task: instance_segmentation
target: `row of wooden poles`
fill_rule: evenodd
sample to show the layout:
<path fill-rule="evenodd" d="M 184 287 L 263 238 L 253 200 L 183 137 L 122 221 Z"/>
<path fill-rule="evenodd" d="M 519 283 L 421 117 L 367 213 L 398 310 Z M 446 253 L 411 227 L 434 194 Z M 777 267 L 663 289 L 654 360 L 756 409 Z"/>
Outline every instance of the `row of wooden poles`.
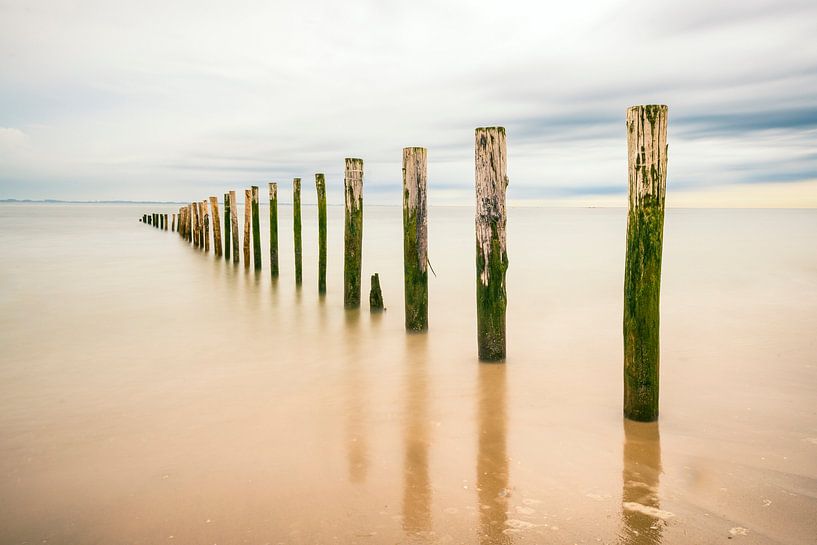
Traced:
<path fill-rule="evenodd" d="M 667 156 L 667 107 L 661 104 L 629 107 L 626 118 L 628 153 L 628 181 L 629 195 L 624 296 L 624 415 L 633 420 L 652 421 L 658 418 L 659 366 L 659 305 Z M 508 184 L 505 128 L 486 127 L 475 130 L 476 242 L 476 279 L 478 354 L 481 361 L 502 362 L 506 356 L 506 272 L 509 264 L 506 248 L 506 191 Z M 405 327 L 410 331 L 424 331 L 428 329 L 427 149 L 412 147 L 403 149 L 403 218 Z M 221 238 L 218 202 L 216 196 L 180 208 L 177 214 L 172 214 L 171 229 L 204 251 L 209 251 L 211 224 L 215 254 L 229 260 L 232 252 L 233 263 L 239 263 L 239 226 L 235 191 L 224 194 L 224 245 Z M 360 307 L 363 221 L 363 160 L 349 157 L 345 161 L 344 305 L 349 310 Z M 258 270 L 262 268 L 258 191 L 255 185 L 244 194 L 243 257 L 245 267 L 252 265 Z M 318 199 L 319 248 L 318 292 L 326 293 L 326 190 L 324 174 L 314 175 Z M 270 245 L 270 267 L 273 278 L 278 276 L 277 183 L 269 183 Z M 293 187 L 296 286 L 302 284 L 300 178 L 294 178 Z M 168 214 L 143 215 L 142 221 L 167 230 Z M 383 308 L 378 279 L 374 274 L 370 299 L 373 308 Z"/>

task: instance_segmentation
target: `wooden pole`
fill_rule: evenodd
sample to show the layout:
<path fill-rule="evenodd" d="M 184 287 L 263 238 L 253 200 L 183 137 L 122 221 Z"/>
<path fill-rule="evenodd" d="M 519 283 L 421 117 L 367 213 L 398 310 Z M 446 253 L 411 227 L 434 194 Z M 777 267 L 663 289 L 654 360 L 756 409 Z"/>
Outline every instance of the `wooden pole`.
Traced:
<path fill-rule="evenodd" d="M 194 222 L 193 206 L 188 204 L 187 217 L 187 224 L 186 228 L 187 232 L 187 238 L 188 242 L 193 242 Z"/>
<path fill-rule="evenodd" d="M 213 231 L 214 247 L 214 252 L 217 257 L 221 257 L 222 253 L 222 244 L 220 227 L 221 227 L 219 214 L 218 201 L 216 196 L 209 197 L 211 210 Z"/>
<path fill-rule="evenodd" d="M 235 191 L 229 191 L 229 199 L 231 211 L 231 220 L 232 242 L 233 263 L 239 263 L 239 237 L 238 214 L 238 210 L 236 200 L 236 195 Z"/>
<path fill-rule="evenodd" d="M 206 201 L 199 201 L 197 204 L 198 209 L 199 225 L 200 232 L 199 235 L 200 245 L 201 249 L 209 251 L 209 245 L 208 238 L 209 232 L 206 232 L 206 227 L 205 223 L 206 217 Z"/>
<path fill-rule="evenodd" d="M 199 222 L 198 207 L 196 203 L 191 203 L 192 223 L 192 236 L 193 246 L 197 248 L 200 246 L 199 227 Z"/>
<path fill-rule="evenodd" d="M 250 264 L 250 239 L 252 200 L 252 193 L 250 189 L 245 190 L 244 209 L 245 214 L 244 221 L 244 234 L 243 247 L 245 268 L 249 268 Z"/>
<path fill-rule="evenodd" d="M 316 184 L 318 208 L 318 227 L 319 249 L 318 278 L 318 293 L 322 295 L 326 293 L 326 278 L 327 256 L 327 219 L 325 178 L 323 173 L 316 173 Z"/>
<path fill-rule="evenodd" d="M 379 279 L 378 273 L 376 273 L 371 276 L 370 303 L 370 311 L 382 311 L 385 309 Z"/>
<path fill-rule="evenodd" d="M 628 174 L 629 198 L 627 226 L 627 244 L 625 272 L 623 330 L 624 342 L 624 416 L 637 421 L 654 421 L 658 419 L 659 399 L 659 309 L 667 160 L 667 106 L 663 105 L 633 106 L 627 110 Z"/>
<path fill-rule="evenodd" d="M 360 304 L 361 288 L 363 217 L 363 201 L 362 197 L 363 185 L 363 160 L 356 158 L 346 158 L 344 182 L 345 194 L 345 224 L 344 247 L 344 305 L 346 309 L 359 308 Z"/>
<path fill-rule="evenodd" d="M 302 286 L 302 229 L 301 206 L 301 178 L 294 178 L 293 183 L 293 220 L 294 242 L 295 272 L 295 282 L 296 286 Z"/>
<path fill-rule="evenodd" d="M 172 213 L 171 216 L 171 232 L 176 232 L 176 213 Z"/>
<path fill-rule="evenodd" d="M 253 261 L 255 270 L 261 270 L 262 266 L 261 241 L 260 232 L 259 199 L 259 190 L 258 186 L 251 186 L 252 208 L 252 223 Z"/>
<path fill-rule="evenodd" d="M 485 361 L 504 361 L 506 356 L 506 310 L 507 302 L 505 276 L 508 265 L 506 246 L 506 190 L 508 183 L 507 173 L 506 136 L 504 127 L 489 127 L 475 129 L 476 231 L 476 263 L 478 346 L 479 359 Z"/>
<path fill-rule="evenodd" d="M 143 214 L 142 221 L 145 224 L 147 224 L 147 214 Z"/>
<path fill-rule="evenodd" d="M 231 241 L 231 210 L 230 206 L 229 193 L 224 193 L 224 208 L 225 212 L 224 217 L 224 254 L 225 260 L 230 261 Z"/>
<path fill-rule="evenodd" d="M 203 215 L 203 227 L 204 249 L 205 252 L 209 252 L 210 248 L 210 219 L 209 204 L 207 200 L 204 200 L 200 203 Z"/>
<path fill-rule="evenodd" d="M 270 268 L 272 277 L 277 278 L 279 274 L 278 245 L 277 192 L 277 183 L 271 181 L 268 185 L 269 192 L 270 238 Z"/>
<path fill-rule="evenodd" d="M 427 218 L 426 192 L 427 188 L 427 149 L 418 147 L 403 148 L 403 225 L 405 326 L 408 331 L 423 331 L 428 329 Z"/>
<path fill-rule="evenodd" d="M 168 230 L 168 215 L 166 212 L 164 215 L 163 213 L 163 218 L 164 230 Z"/>

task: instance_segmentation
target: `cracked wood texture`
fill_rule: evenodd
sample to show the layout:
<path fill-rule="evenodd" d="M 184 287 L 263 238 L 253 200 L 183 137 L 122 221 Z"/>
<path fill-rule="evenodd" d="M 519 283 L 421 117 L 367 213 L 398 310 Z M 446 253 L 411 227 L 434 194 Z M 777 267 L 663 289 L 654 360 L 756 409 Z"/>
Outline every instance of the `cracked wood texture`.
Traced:
<path fill-rule="evenodd" d="M 360 308 L 361 290 L 362 249 L 363 227 L 363 205 L 362 201 L 363 181 L 363 160 L 356 158 L 345 158 L 344 190 L 345 196 L 344 270 L 344 305 L 346 309 Z"/>
<path fill-rule="evenodd" d="M 659 397 L 659 309 L 667 160 L 667 105 L 647 105 L 628 108 L 626 118 L 628 153 L 628 183 L 629 195 L 624 295 L 623 337 L 624 343 L 624 414 L 626 418 L 639 421 L 653 421 L 658 419 Z"/>
<path fill-rule="evenodd" d="M 219 258 L 222 254 L 222 244 L 220 227 L 221 226 L 217 196 L 210 196 L 209 199 L 212 219 L 214 250 L 215 255 Z"/>
<path fill-rule="evenodd" d="M 233 264 L 238 264 L 240 260 L 239 245 L 239 235 L 238 212 L 236 197 L 236 191 L 230 191 L 229 196 L 231 212 L 232 249 L 233 259 Z"/>
<path fill-rule="evenodd" d="M 294 178 L 293 183 L 293 223 L 294 245 L 295 271 L 295 282 L 296 286 L 301 286 L 302 282 L 302 229 L 301 206 L 301 178 Z"/>
<path fill-rule="evenodd" d="M 318 293 L 322 295 L 326 293 L 327 242 L 327 221 L 325 175 L 321 173 L 315 173 L 316 183 L 317 198 L 318 210 L 318 229 L 319 249 L 318 272 Z"/>
<path fill-rule="evenodd" d="M 476 128 L 475 135 L 475 169 L 476 203 L 475 225 L 476 233 L 476 285 L 479 359 L 483 361 L 504 361 L 506 356 L 506 312 L 507 300 L 505 279 L 508 262 L 506 247 L 506 191 L 508 183 L 507 173 L 506 136 L 505 129 L 501 127 Z"/>
<path fill-rule="evenodd" d="M 245 269 L 250 267 L 250 261 L 251 221 L 252 209 L 252 193 L 250 189 L 245 190 L 244 207 L 244 227 L 243 252 Z"/>
<path fill-rule="evenodd" d="M 224 233 L 224 254 L 225 260 L 230 261 L 231 241 L 231 212 L 229 198 L 229 193 L 224 193 L 224 223 L 223 227 Z"/>
<path fill-rule="evenodd" d="M 253 262 L 255 270 L 260 270 L 262 266 L 261 239 L 260 234 L 259 195 L 259 186 L 251 186 L 251 190 L 252 204 L 251 208 L 252 214 L 252 232 L 253 254 Z"/>
<path fill-rule="evenodd" d="M 270 268 L 272 277 L 277 278 L 279 274 L 278 251 L 278 229 L 277 190 L 277 183 L 271 181 L 268 185 L 269 193 L 269 204 L 270 248 Z"/>
<path fill-rule="evenodd" d="M 427 149 L 419 147 L 403 148 L 403 235 L 404 257 L 404 298 L 405 328 L 410 331 L 423 331 L 428 329 L 427 222 Z"/>

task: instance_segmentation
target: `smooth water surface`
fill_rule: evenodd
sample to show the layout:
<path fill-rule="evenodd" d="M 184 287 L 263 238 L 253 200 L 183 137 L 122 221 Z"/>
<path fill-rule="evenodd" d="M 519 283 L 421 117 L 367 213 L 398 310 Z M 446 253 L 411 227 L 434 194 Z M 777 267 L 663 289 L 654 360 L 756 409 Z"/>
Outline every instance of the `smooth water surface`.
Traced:
<path fill-rule="evenodd" d="M 316 207 L 304 206 L 304 283 L 300 291 L 294 286 L 291 207 L 280 209 L 281 277 L 274 283 L 269 276 L 267 224 L 262 224 L 264 265 L 260 274 L 193 249 L 175 234 L 138 223 L 143 212 L 177 210 L 171 205 L 1 205 L 0 212 L 0 543 L 86 544 L 512 543 L 815 543 L 817 521 L 817 212 L 810 210 L 668 210 L 666 223 L 662 299 L 661 417 L 657 425 L 625 423 L 622 418 L 622 302 L 626 212 L 621 209 L 509 209 L 508 360 L 504 366 L 476 361 L 475 272 L 473 212 L 470 208 L 430 208 L 430 331 L 407 336 L 403 327 L 401 210 L 397 207 L 366 207 L 364 223 L 364 302 L 368 301 L 369 274 L 379 271 L 388 310 L 381 315 L 342 310 L 342 207 L 330 207 L 328 294 L 318 298 Z"/>

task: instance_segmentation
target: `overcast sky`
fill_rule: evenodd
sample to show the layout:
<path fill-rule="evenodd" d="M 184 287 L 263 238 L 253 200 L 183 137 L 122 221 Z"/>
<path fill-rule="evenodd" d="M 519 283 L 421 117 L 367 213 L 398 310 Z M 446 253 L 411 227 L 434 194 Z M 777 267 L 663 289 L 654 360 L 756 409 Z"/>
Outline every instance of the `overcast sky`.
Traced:
<path fill-rule="evenodd" d="M 498 124 L 507 127 L 511 203 L 626 205 L 625 109 L 633 104 L 669 104 L 668 203 L 680 206 L 817 206 L 817 0 L 733 0 L 546 2 L 491 1 L 318 1 L 266 2 L 0 0 L 0 198 L 190 200 L 277 180 L 286 201 L 292 176 L 302 177 L 310 188 L 316 172 L 326 172 L 331 201 L 341 202 L 343 157 L 362 157 L 365 162 L 365 201 L 372 203 L 400 203 L 401 148 L 420 145 L 429 148 L 429 198 L 432 205 L 473 202 L 473 128 Z M 313 191 L 305 191 L 305 202 L 314 202 Z"/>

